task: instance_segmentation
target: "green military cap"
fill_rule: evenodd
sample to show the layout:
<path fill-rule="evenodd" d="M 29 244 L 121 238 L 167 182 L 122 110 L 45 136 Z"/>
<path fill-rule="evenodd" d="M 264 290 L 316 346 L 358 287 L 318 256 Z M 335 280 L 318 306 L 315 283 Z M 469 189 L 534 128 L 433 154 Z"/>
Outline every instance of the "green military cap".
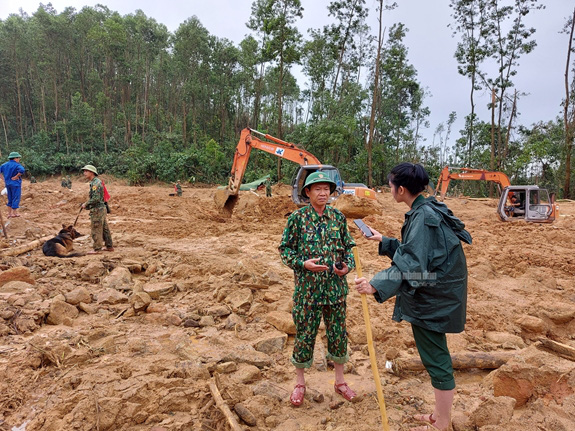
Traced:
<path fill-rule="evenodd" d="M 8 159 L 21 158 L 22 156 L 17 152 L 11 152 L 8 157 Z"/>
<path fill-rule="evenodd" d="M 325 173 L 321 171 L 317 171 L 308 175 L 300 193 L 303 197 L 308 197 L 305 189 L 313 184 L 320 183 L 328 183 L 330 186 L 330 194 L 334 192 L 336 188 L 336 183 Z"/>
<path fill-rule="evenodd" d="M 82 171 L 86 170 L 92 172 L 96 175 L 98 175 L 97 169 L 92 165 L 86 165 L 81 169 Z"/>

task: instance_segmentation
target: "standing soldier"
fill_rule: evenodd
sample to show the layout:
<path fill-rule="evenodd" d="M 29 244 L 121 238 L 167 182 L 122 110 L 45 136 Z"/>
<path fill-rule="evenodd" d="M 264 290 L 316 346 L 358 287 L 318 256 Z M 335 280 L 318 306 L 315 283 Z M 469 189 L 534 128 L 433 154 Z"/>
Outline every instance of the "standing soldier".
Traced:
<path fill-rule="evenodd" d="M 352 251 L 355 244 L 347 228 L 346 218 L 339 210 L 327 205 L 330 194 L 335 190 L 337 184 L 323 172 L 314 172 L 308 176 L 301 193 L 305 197 L 309 197 L 310 204 L 292 213 L 288 219 L 279 249 L 283 263 L 294 270 L 295 280 L 292 315 L 296 328 L 296 333 L 292 358 L 291 360 L 296 369 L 296 384 L 289 401 L 295 406 L 301 405 L 306 391 L 304 369 L 312 366 L 315 340 L 322 317 L 325 323 L 328 346 L 327 359 L 334 362 L 335 374 L 335 391 L 349 401 L 357 395 L 345 382 L 343 370 L 344 363 L 348 361 L 346 321 L 346 299 L 348 292 L 346 274 L 355 266 Z"/>
<path fill-rule="evenodd" d="M 114 251 L 112 237 L 107 223 L 106 214 L 106 208 L 104 198 L 104 187 L 102 182 L 98 177 L 97 169 L 92 165 L 85 165 L 82 169 L 84 175 L 90 182 L 89 200 L 82 204 L 82 208 L 90 209 L 91 233 L 93 244 L 93 250 L 86 254 L 101 254 L 103 241 L 106 247 L 103 251 Z"/>
<path fill-rule="evenodd" d="M 271 181 L 269 177 L 266 180 L 265 184 L 266 190 L 266 197 L 271 197 L 272 195 Z"/>

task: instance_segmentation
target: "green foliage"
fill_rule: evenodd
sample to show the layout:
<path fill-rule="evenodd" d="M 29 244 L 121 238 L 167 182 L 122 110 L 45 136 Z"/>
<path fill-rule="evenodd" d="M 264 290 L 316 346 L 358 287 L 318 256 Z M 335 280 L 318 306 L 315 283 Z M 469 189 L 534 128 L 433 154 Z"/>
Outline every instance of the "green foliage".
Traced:
<path fill-rule="evenodd" d="M 185 21 L 174 33 L 139 10 L 124 16 L 101 5 L 57 12 L 49 3 L 31 14 L 12 15 L 0 23 L 0 137 L 2 153 L 18 149 L 31 173 L 37 177 L 76 172 L 86 163 L 93 163 L 102 172 L 127 178 L 132 184 L 175 180 L 226 184 L 241 128 L 253 127 L 301 145 L 324 162 L 337 166 L 346 182 L 367 182 L 367 138 L 372 99 L 376 99 L 372 154 L 374 185 L 386 185 L 388 171 L 399 161 L 423 162 L 433 178 L 446 163 L 489 169 L 491 158 L 491 126 L 472 113 L 458 140 L 451 129 L 455 117 L 448 118 L 437 134 L 437 142 L 424 143 L 421 137 L 431 111 L 425 106 L 425 83 L 420 83 L 403 41 L 408 30 L 401 22 L 388 29 L 378 69 L 379 88 L 374 92 L 375 46 L 366 22 L 368 11 L 365 0 L 333 0 L 326 10 L 334 22 L 320 29 L 311 29 L 305 41 L 296 24 L 305 13 L 300 0 L 254 0 L 248 28 L 253 31 L 238 45 L 210 34 L 196 16 Z M 511 84 L 518 55 L 528 54 L 534 48 L 533 29 L 526 27 L 522 17 L 537 7 L 534 0 L 516 0 L 514 8 L 502 8 L 495 14 L 496 1 L 451 1 L 458 32 L 463 36 L 456 52 L 462 75 L 472 78 L 474 91 L 488 83 L 500 89 L 500 99 Z M 495 129 L 499 141 L 494 154 L 514 181 L 537 182 L 557 188 L 565 171 L 561 129 L 558 124 L 542 123 L 516 131 L 506 129 L 507 119 L 502 117 Z M 245 175 L 246 182 L 270 174 L 276 182 L 278 157 L 254 150 Z M 496 36 L 493 31 L 498 25 L 521 37 L 513 39 L 502 34 L 500 57 L 510 72 L 492 76 L 490 81 L 481 71 L 482 62 L 491 61 Z M 292 71 L 292 66 L 301 62 L 308 87 L 302 90 Z M 285 181 L 298 168 L 293 163 L 283 163 L 280 175 Z M 470 32 L 469 21 L 474 15 L 476 22 L 479 33 Z"/>

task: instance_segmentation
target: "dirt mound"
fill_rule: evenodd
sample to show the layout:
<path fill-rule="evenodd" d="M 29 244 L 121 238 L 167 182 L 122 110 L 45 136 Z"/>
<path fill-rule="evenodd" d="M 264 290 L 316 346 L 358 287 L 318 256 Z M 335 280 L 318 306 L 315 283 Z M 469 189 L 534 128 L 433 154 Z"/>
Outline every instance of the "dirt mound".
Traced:
<path fill-rule="evenodd" d="M 349 219 L 354 219 L 363 218 L 372 215 L 377 215 L 382 213 L 382 205 L 376 200 L 362 198 L 356 197 L 358 196 L 344 194 L 339 196 L 334 202 L 333 206 L 338 209 Z"/>
<path fill-rule="evenodd" d="M 348 325 L 351 361 L 345 366 L 349 384 L 362 396 L 349 404 L 333 392 L 333 370 L 325 358 L 325 333 L 318 335 L 314 365 L 306 374 L 308 391 L 302 408 L 293 410 L 288 401 L 295 375 L 290 359 L 293 341 L 291 316 L 293 273 L 281 263 L 277 249 L 288 216 L 295 208 L 287 185 L 274 186 L 271 198 L 263 192 L 241 192 L 232 217 L 222 216 L 214 202 L 215 187 L 184 187 L 183 197 L 171 196 L 172 186 L 131 187 L 111 177 L 105 180 L 112 197 L 109 221 L 115 242 L 116 252 L 65 259 L 45 257 L 38 246 L 21 255 L 0 257 L 0 430 L 220 430 L 231 429 L 213 394 L 214 386 L 244 430 L 372 430 L 382 426 L 367 347 L 361 299 L 351 291 L 348 300 Z M 446 203 L 466 224 L 473 237 L 473 245 L 465 247 L 470 274 L 467 330 L 447 337 L 453 352 L 469 357 L 513 352 L 513 359 L 497 369 L 462 368 L 456 372 L 457 387 L 453 424 L 456 430 L 487 429 L 506 431 L 521 429 L 571 430 L 575 428 L 575 365 L 540 345 L 539 339 L 551 339 L 572 348 L 575 325 L 574 289 L 575 203 L 561 203 L 561 218 L 552 224 L 501 223 L 495 214 L 495 200 L 448 199 Z M 431 413 L 434 393 L 425 372 L 403 368 L 395 373 L 385 372 L 386 360 L 408 363 L 418 356 L 409 325 L 391 322 L 393 300 L 381 305 L 369 300 L 374 340 L 391 429 L 404 430 L 417 425 L 409 418 L 416 413 Z M 88 194 L 88 184 L 74 177 L 72 190 L 62 188 L 58 179 L 24 185 L 21 218 L 9 219 L 7 248 L 56 234 L 63 224 L 72 224 Z M 399 237 L 406 208 L 393 202 L 389 193 L 378 193 L 374 203 L 343 195 L 335 204 L 350 218 L 361 218 L 385 235 Z M 350 230 L 358 245 L 364 273 L 368 277 L 390 265 L 350 222 Z M 77 252 L 91 249 L 88 212 L 81 212 L 76 227 L 84 236 L 74 242 Z"/>

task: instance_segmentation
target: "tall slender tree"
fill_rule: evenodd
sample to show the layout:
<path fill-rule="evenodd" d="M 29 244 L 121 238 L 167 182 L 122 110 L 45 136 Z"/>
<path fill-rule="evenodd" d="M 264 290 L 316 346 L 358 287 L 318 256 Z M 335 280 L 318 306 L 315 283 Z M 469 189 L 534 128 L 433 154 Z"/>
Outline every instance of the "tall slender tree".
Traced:
<path fill-rule="evenodd" d="M 517 73 L 518 62 L 520 57 L 533 51 L 537 44 L 533 38 L 536 28 L 525 26 L 525 18 L 531 11 L 545 8 L 538 4 L 537 0 L 514 0 L 512 5 L 501 5 L 499 0 L 489 0 L 487 5 L 489 9 L 489 18 L 493 24 L 493 32 L 486 41 L 489 46 L 489 50 L 497 68 L 497 72 L 494 77 L 488 77 L 486 81 L 489 88 L 493 90 L 496 96 L 497 108 L 497 122 L 494 127 L 497 143 L 493 143 L 493 147 L 496 153 L 494 158 L 495 164 L 491 169 L 501 169 L 504 162 L 503 155 L 505 151 L 504 146 L 505 139 L 503 134 L 506 129 L 503 127 L 504 113 L 508 105 L 506 104 L 508 89 L 514 86 L 513 78 Z M 511 20 L 511 27 L 507 30 L 507 20 Z"/>
<path fill-rule="evenodd" d="M 571 54 L 575 52 L 575 48 L 573 45 L 575 29 L 575 8 L 573 14 L 566 24 L 564 29 L 569 35 L 566 63 L 564 79 L 565 91 L 565 99 L 563 102 L 563 115 L 565 134 L 565 175 L 563 187 L 563 194 L 565 198 L 571 198 L 571 158 L 573 150 L 573 145 L 575 134 L 575 61 L 571 64 Z M 570 81 L 569 76 L 570 68 L 574 73 L 574 77 Z"/>
<path fill-rule="evenodd" d="M 467 132 L 467 156 L 464 162 L 467 166 L 470 163 L 473 143 L 474 129 L 474 124 L 476 120 L 475 107 L 475 91 L 482 90 L 482 78 L 481 66 L 485 59 L 491 55 L 491 48 L 487 43 L 487 38 L 492 28 L 492 22 L 488 19 L 487 10 L 487 4 L 489 0 L 451 0 L 450 5 L 453 11 L 454 24 L 449 25 L 454 29 L 454 35 L 459 35 L 455 56 L 458 62 L 458 73 L 470 79 L 470 111 Z"/>

